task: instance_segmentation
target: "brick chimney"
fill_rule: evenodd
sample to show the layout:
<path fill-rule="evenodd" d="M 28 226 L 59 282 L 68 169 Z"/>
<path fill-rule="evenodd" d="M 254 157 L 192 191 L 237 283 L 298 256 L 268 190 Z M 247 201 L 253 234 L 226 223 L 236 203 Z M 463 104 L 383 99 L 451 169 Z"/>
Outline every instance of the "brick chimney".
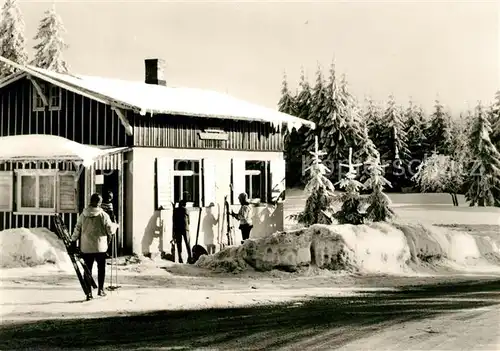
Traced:
<path fill-rule="evenodd" d="M 166 83 L 164 75 L 165 65 L 165 61 L 162 59 L 145 59 L 145 83 L 150 84 L 166 86 Z"/>

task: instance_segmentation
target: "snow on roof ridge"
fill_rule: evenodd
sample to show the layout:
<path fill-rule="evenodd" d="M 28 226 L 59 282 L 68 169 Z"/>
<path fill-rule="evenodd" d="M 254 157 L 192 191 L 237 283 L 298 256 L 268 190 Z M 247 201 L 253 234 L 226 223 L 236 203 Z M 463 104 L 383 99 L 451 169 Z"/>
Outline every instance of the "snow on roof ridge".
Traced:
<path fill-rule="evenodd" d="M 104 97 L 110 100 L 138 109 L 143 116 L 147 113 L 156 114 L 189 115 L 199 117 L 238 119 L 254 121 L 267 122 L 277 127 L 282 123 L 286 123 L 292 128 L 299 128 L 304 124 L 314 128 L 316 124 L 268 107 L 259 105 L 218 91 L 195 88 L 186 88 L 148 84 L 144 82 L 94 76 L 64 74 L 28 65 L 27 67 L 50 78 L 58 80 L 63 84 L 68 84 Z"/>

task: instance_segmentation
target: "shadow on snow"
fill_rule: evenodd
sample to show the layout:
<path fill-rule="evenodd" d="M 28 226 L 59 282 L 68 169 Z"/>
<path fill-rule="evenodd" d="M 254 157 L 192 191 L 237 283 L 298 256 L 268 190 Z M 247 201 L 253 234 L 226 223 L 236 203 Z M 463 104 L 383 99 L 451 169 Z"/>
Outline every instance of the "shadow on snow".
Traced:
<path fill-rule="evenodd" d="M 500 279 L 486 282 L 470 282 L 450 285 L 446 284 L 404 288 L 399 291 L 366 292 L 359 296 L 317 298 L 299 303 L 295 302 L 271 306 L 177 311 L 160 311 L 102 318 L 74 319 L 65 319 L 5 324 L 0 326 L 0 349 L 91 349 L 124 349 L 143 350 L 163 348 L 187 349 L 198 348 L 208 348 L 221 350 L 250 349 L 270 349 L 291 346 L 295 343 L 316 339 L 328 334 L 328 349 L 339 347 L 355 339 L 368 336 L 388 326 L 408 321 L 430 317 L 443 313 L 489 306 L 500 303 Z"/>

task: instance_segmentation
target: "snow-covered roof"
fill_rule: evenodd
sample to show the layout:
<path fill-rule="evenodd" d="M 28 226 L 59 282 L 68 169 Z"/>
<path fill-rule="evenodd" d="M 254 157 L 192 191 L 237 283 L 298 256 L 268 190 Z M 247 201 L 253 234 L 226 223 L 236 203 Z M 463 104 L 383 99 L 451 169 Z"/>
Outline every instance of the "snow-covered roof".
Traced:
<path fill-rule="evenodd" d="M 316 128 L 314 123 L 278 111 L 273 109 L 257 105 L 231 96 L 227 94 L 202 89 L 186 88 L 147 84 L 143 82 L 114 79 L 90 76 L 61 74 L 31 66 L 21 66 L 11 62 L 15 66 L 27 73 L 60 85 L 64 88 L 71 87 L 80 90 L 88 95 L 95 94 L 95 98 L 122 108 L 135 110 L 143 115 L 150 114 L 184 115 L 186 116 L 219 118 L 265 122 L 271 123 L 276 127 L 286 124 L 291 129 L 305 125 L 311 128 Z M 0 56 L 0 61 L 9 62 L 4 58 Z"/>
<path fill-rule="evenodd" d="M 126 150 L 126 147 L 118 148 L 109 148 L 105 149 L 94 146 L 84 145 L 59 136 L 35 134 L 28 135 L 20 135 L 0 137 L 0 161 L 13 160 L 49 160 L 60 159 L 80 161 L 86 166 L 90 166 L 101 157 L 114 153 Z"/>

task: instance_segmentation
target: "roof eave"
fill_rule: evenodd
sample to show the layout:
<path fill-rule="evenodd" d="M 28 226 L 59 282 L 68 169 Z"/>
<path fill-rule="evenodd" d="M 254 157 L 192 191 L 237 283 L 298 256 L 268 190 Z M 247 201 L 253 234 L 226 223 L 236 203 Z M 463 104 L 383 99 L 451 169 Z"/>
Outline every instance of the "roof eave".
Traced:
<path fill-rule="evenodd" d="M 22 71 L 19 71 L 1 79 L 0 80 L 0 88 L 2 88 L 11 84 L 27 76 L 26 72 Z"/>

